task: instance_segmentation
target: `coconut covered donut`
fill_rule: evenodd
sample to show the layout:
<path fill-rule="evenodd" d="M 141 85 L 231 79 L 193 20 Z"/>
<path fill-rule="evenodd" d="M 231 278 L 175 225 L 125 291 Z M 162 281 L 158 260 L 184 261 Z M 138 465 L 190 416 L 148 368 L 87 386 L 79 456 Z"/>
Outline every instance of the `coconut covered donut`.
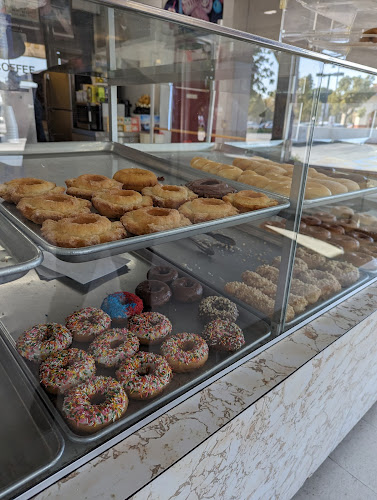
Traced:
<path fill-rule="evenodd" d="M 179 212 L 194 223 L 197 223 L 235 215 L 239 213 L 237 209 L 230 204 L 222 200 L 213 198 L 199 198 L 185 203 L 179 208 Z"/>
<path fill-rule="evenodd" d="M 218 350 L 227 351 L 235 351 L 241 348 L 245 341 L 243 333 L 240 327 L 231 321 L 226 320 L 216 319 L 206 325 L 202 333 L 203 338 L 205 339 L 209 346 Z"/>
<path fill-rule="evenodd" d="M 0 196 L 6 201 L 17 204 L 23 197 L 32 197 L 47 194 L 59 194 L 65 191 L 64 187 L 57 187 L 55 183 L 35 178 L 17 178 L 0 185 Z"/>
<path fill-rule="evenodd" d="M 181 373 L 192 371 L 199 368 L 204 365 L 208 358 L 209 347 L 203 338 L 198 335 L 184 332 L 173 335 L 164 342 L 161 347 L 161 352 L 173 370 L 174 372 Z"/>
<path fill-rule="evenodd" d="M 40 382 L 50 394 L 60 394 L 66 392 L 75 386 L 94 376 L 96 368 L 94 359 L 91 355 L 80 349 L 70 348 L 56 353 L 48 357 L 40 366 Z"/>
<path fill-rule="evenodd" d="M 47 220 L 43 222 L 41 230 L 43 237 L 52 244 L 62 247 L 73 248 L 95 245 L 102 243 L 118 240 L 126 237 L 126 233 L 121 222 L 112 222 L 105 217 L 93 213 L 64 218 L 57 221 Z"/>
<path fill-rule="evenodd" d="M 209 322 L 216 319 L 221 319 L 230 321 L 235 322 L 239 314 L 238 308 L 233 302 L 228 299 L 224 297 L 214 296 L 210 296 L 203 299 L 202 300 L 199 306 L 199 315 L 205 322 Z"/>
<path fill-rule="evenodd" d="M 117 366 L 128 358 L 134 355 L 139 349 L 139 341 L 136 335 L 135 335 L 126 329 L 110 329 L 102 333 L 96 337 L 89 347 L 89 351 L 92 355 L 100 367 L 111 368 Z"/>
<path fill-rule="evenodd" d="M 146 207 L 126 213 L 121 219 L 122 223 L 127 230 L 129 232 L 136 235 L 148 234 L 180 227 L 191 225 L 191 221 L 175 209 L 152 207 Z"/>
<path fill-rule="evenodd" d="M 63 194 L 48 194 L 39 196 L 22 198 L 17 205 L 17 207 L 23 215 L 23 216 L 37 224 L 42 224 L 46 219 L 55 220 L 59 220 L 63 218 L 90 213 L 91 203 L 87 200 L 82 199 Z"/>
<path fill-rule="evenodd" d="M 105 190 L 114 189 L 122 190 L 122 184 L 113 179 L 109 179 L 108 177 L 102 175 L 94 174 L 85 174 L 75 178 L 67 179 L 65 182 L 67 186 L 67 194 L 90 200 L 94 194 Z"/>
<path fill-rule="evenodd" d="M 47 324 L 38 324 L 27 330 L 17 339 L 16 346 L 18 352 L 25 358 L 31 361 L 41 361 L 45 359 L 49 356 L 70 346 L 72 342 L 72 336 L 69 330 L 60 324 L 54 323 L 49 323 Z"/>
<path fill-rule="evenodd" d="M 159 395 L 167 386 L 170 382 L 172 377 L 172 370 L 167 361 L 161 356 L 156 354 L 144 352 L 140 352 L 124 362 L 119 368 L 116 373 L 117 378 L 130 398 L 140 400 L 153 398 Z"/>
<path fill-rule="evenodd" d="M 152 197 L 154 204 L 159 207 L 170 208 L 177 208 L 184 203 L 192 200 L 198 197 L 196 194 L 185 186 L 165 185 L 156 185 L 152 187 L 147 187 L 142 190 L 143 195 Z"/>
<path fill-rule="evenodd" d="M 263 193 L 250 190 L 243 190 L 236 193 L 227 195 L 223 197 L 223 200 L 230 203 L 237 209 L 242 213 L 268 207 L 277 205 L 279 203 L 277 201 L 270 198 Z"/>
<path fill-rule="evenodd" d="M 74 431 L 82 433 L 93 433 L 120 419 L 125 412 L 128 406 L 128 398 L 121 385 L 114 379 L 110 377 L 96 376 L 81 384 L 70 391 L 64 399 L 62 406 L 62 412 L 64 417 L 69 425 Z"/>
<path fill-rule="evenodd" d="M 150 186 L 154 186 L 158 184 L 158 180 L 155 174 L 145 169 L 137 168 L 129 168 L 120 170 L 114 174 L 113 179 L 119 182 L 123 185 L 123 189 L 129 190 L 142 191 L 143 188 Z"/>
<path fill-rule="evenodd" d="M 111 218 L 119 218 L 127 212 L 138 209 L 143 207 L 152 206 L 153 202 L 151 196 L 143 196 L 136 191 L 128 190 L 110 189 L 112 190 L 103 191 L 95 194 L 92 199 L 93 205 L 101 215 Z"/>

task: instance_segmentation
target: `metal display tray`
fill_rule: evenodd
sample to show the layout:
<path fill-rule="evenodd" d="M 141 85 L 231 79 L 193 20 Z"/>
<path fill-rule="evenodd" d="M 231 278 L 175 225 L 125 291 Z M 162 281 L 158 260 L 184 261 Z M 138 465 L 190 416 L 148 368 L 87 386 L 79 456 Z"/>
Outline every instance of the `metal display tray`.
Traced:
<path fill-rule="evenodd" d="M 41 264 L 43 257 L 42 253 L 38 247 L 33 243 L 16 227 L 5 217 L 0 214 L 0 284 L 6 283 L 21 278 L 30 270 Z"/>
<path fill-rule="evenodd" d="M 111 143 L 79 143 L 71 145 L 69 149 L 61 146 L 44 148 L 36 147 L 25 153 L 22 167 L 10 167 L 2 166 L 2 174 L 2 181 L 6 181 L 12 178 L 25 176 L 41 178 L 54 182 L 58 185 L 64 185 L 65 179 L 87 173 L 100 174 L 112 177 L 116 171 L 124 168 L 139 167 L 148 168 L 158 176 L 162 176 L 168 184 L 183 184 L 196 178 L 202 178 L 203 174 L 193 175 L 188 169 L 176 164 L 119 144 Z M 20 229 L 42 248 L 52 253 L 62 260 L 73 262 L 84 262 L 139 249 L 152 245 L 159 244 L 223 227 L 233 226 L 247 221 L 271 216 L 283 209 L 289 207 L 289 201 L 278 195 L 271 196 L 279 202 L 276 206 L 262 209 L 233 216 L 151 234 L 139 236 L 133 236 L 120 240 L 97 245 L 79 248 L 65 248 L 56 246 L 49 243 L 41 236 L 40 226 L 24 218 L 14 205 L 6 202 L 0 203 L 0 211 L 5 215 Z M 237 183 L 227 182 L 237 188 Z"/>
<path fill-rule="evenodd" d="M 243 330 L 245 338 L 245 345 L 238 351 L 231 353 L 210 350 L 209 359 L 203 367 L 192 372 L 184 374 L 174 374 L 172 382 L 162 394 L 155 399 L 140 401 L 130 399 L 128 408 L 124 417 L 94 434 L 90 435 L 80 435 L 69 428 L 58 409 L 62 402 L 62 397 L 49 396 L 39 384 L 38 375 L 38 366 L 34 363 L 24 360 L 16 351 L 15 345 L 16 341 L 7 331 L 0 332 L 6 335 L 11 342 L 14 355 L 24 370 L 29 379 L 64 432 L 72 441 L 85 443 L 98 441 L 105 436 L 114 435 L 130 427 L 134 424 L 209 378 L 220 372 L 226 367 L 239 360 L 267 341 L 271 335 L 270 327 L 244 307 L 239 307 L 239 317 L 237 322 Z M 153 309 L 166 315 L 173 323 L 173 332 L 188 331 L 200 333 L 204 326 L 197 314 L 199 301 L 193 304 L 183 304 L 172 300 L 167 304 Z M 131 254 L 136 261 L 135 272 L 131 271 L 127 276 L 128 290 L 133 292 L 137 284 L 146 277 L 147 272 L 152 265 L 167 265 L 166 261 L 147 250 L 142 250 Z M 115 377 L 115 371 L 110 369 L 98 369 L 97 374 Z M 220 295 L 208 286 L 204 286 L 204 295 Z M 151 352 L 159 353 L 159 346 L 149 346 Z M 183 271 L 179 271 L 180 276 L 190 276 Z M 73 345 L 73 347 L 84 348 L 83 344 Z M 148 346 L 140 346 L 142 350 L 148 350 Z"/>
<path fill-rule="evenodd" d="M 224 290 L 224 286 L 227 282 L 236 281 L 241 281 L 241 274 L 247 270 L 254 270 L 262 264 L 270 264 L 274 257 L 281 256 L 282 239 L 274 239 L 274 235 L 254 227 L 251 223 L 237 228 L 221 230 L 222 234 L 235 240 L 237 246 L 232 250 L 214 243 L 212 247 L 215 251 L 215 255 L 209 256 L 200 251 L 192 241 L 176 242 L 156 247 L 152 250 L 158 255 L 163 255 L 166 260 L 178 267 L 182 268 L 194 277 L 223 295 L 267 322 L 271 321 L 265 314 L 240 300 L 227 294 Z M 293 320 L 285 324 L 286 328 L 290 328 L 300 323 L 362 285 L 370 279 L 366 273 L 360 270 L 360 279 L 349 287 L 343 289 L 326 300 L 319 301 L 315 304 L 310 306 L 302 313 L 295 316 Z M 180 260 L 183 264 L 177 262 L 178 255 Z"/>
<path fill-rule="evenodd" d="M 64 451 L 64 441 L 61 435 L 55 427 L 50 415 L 43 406 L 42 402 L 32 387 L 9 349 L 3 325 L 0 321 L 0 397 L 5 407 L 0 416 L 1 439 L 0 454 L 1 469 L 0 478 L 0 498 L 14 498 L 13 493 L 38 475 L 45 471 L 58 461 Z"/>

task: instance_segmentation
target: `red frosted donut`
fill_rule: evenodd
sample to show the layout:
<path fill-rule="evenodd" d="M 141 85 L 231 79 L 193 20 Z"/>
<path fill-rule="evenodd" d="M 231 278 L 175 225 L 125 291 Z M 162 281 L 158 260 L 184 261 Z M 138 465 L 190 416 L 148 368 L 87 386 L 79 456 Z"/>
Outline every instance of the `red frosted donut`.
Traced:
<path fill-rule="evenodd" d="M 94 375 L 96 369 L 94 360 L 92 356 L 81 349 L 73 348 L 58 352 L 47 358 L 40 366 L 40 381 L 47 391 L 53 394 L 60 394 L 69 390 L 75 386 L 83 382 Z"/>
<path fill-rule="evenodd" d="M 92 342 L 89 347 L 89 351 L 93 356 L 96 362 L 102 367 L 109 368 L 117 366 L 122 362 L 136 353 L 139 349 L 139 339 L 127 329 L 111 329 L 105 331 Z"/>
<path fill-rule="evenodd" d="M 186 372 L 194 370 L 204 365 L 208 358 L 208 346 L 204 339 L 198 335 L 189 333 L 179 333 L 168 338 L 161 346 L 161 352 L 165 357 L 169 364 L 175 372 Z"/>

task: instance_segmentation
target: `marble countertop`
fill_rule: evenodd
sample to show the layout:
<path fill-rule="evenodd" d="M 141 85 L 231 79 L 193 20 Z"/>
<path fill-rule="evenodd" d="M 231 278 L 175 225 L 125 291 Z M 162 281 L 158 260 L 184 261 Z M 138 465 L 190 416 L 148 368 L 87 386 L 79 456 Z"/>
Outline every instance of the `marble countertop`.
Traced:
<path fill-rule="evenodd" d="M 356 325 L 376 311 L 377 295 L 377 282 L 372 284 L 266 350 L 224 376 L 135 433 L 40 493 L 34 498 L 41 499 L 53 498 L 58 499 L 75 498 L 80 491 L 80 498 L 97 499 L 107 498 L 122 499 L 129 497 L 211 436 L 280 383 L 286 378 Z"/>

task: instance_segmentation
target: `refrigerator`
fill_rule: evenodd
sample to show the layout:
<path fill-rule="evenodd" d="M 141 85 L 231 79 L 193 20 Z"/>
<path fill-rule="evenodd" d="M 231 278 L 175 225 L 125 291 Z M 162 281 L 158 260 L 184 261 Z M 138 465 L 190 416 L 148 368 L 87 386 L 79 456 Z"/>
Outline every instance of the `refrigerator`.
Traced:
<path fill-rule="evenodd" d="M 68 141 L 72 141 L 73 117 L 72 99 L 74 87 L 74 76 L 65 73 L 51 72 L 46 72 L 44 76 L 45 99 L 46 117 L 50 142 Z"/>

